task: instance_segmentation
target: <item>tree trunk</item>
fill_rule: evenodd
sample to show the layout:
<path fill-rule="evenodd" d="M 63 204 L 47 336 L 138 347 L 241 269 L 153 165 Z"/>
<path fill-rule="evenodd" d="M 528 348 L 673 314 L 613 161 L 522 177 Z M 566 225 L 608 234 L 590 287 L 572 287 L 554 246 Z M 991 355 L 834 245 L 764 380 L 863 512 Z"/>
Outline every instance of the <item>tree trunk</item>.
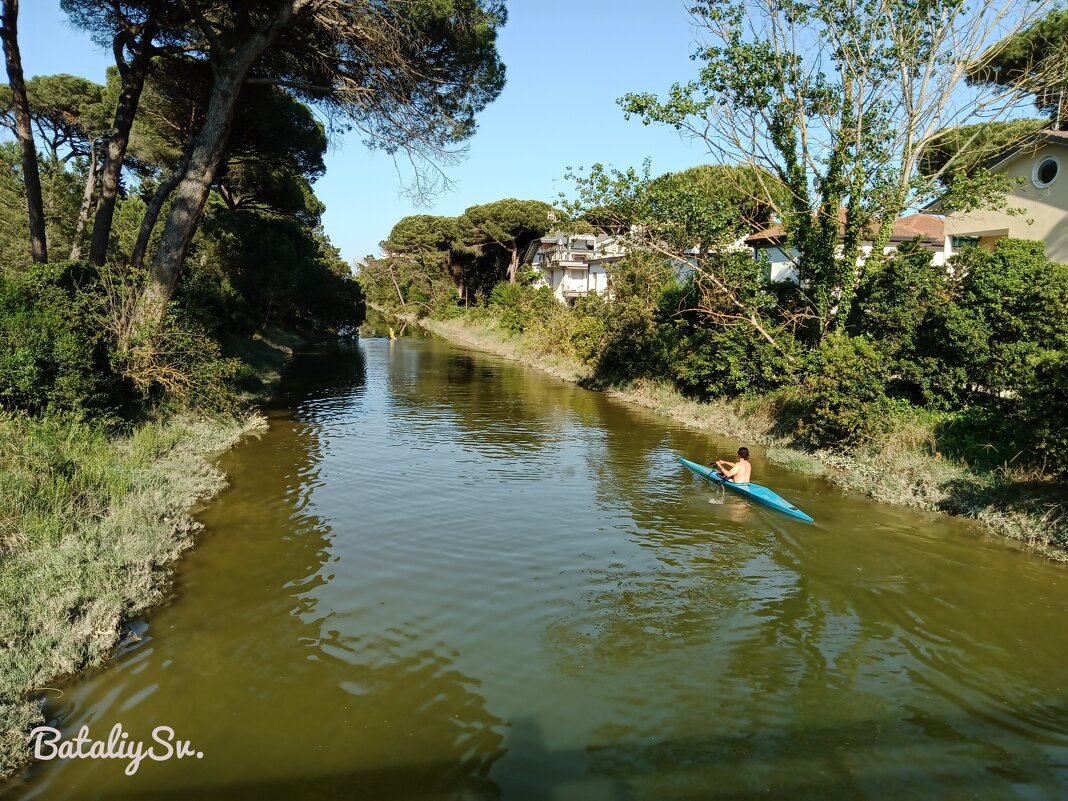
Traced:
<path fill-rule="evenodd" d="M 157 29 L 154 19 L 150 18 L 145 24 L 132 63 L 125 66 L 119 63 L 122 79 L 121 88 L 100 181 L 100 195 L 97 205 L 90 248 L 90 263 L 99 266 L 105 262 L 120 182 L 122 168 L 132 127 L 145 81 L 151 64 L 152 42 Z M 116 61 L 121 63 L 121 44 L 116 44 Z"/>
<path fill-rule="evenodd" d="M 90 151 L 90 164 L 81 206 L 73 238 L 72 248 L 70 254 L 70 260 L 79 260 L 82 256 L 84 234 L 87 224 L 93 196 L 95 192 L 97 164 L 97 154 L 95 145 L 91 142 Z"/>
<path fill-rule="evenodd" d="M 213 89 L 204 123 L 196 138 L 187 169 L 177 187 L 175 200 L 171 207 L 134 323 L 138 325 L 161 319 L 165 307 L 173 293 L 200 215 L 207 200 L 216 171 L 222 160 L 230 130 L 240 82 L 233 73 L 220 73 Z"/>
<path fill-rule="evenodd" d="M 17 22 L 20 0 L 2 0 L 0 38 L 2 38 L 15 118 L 15 131 L 21 149 L 24 186 L 27 199 L 31 256 L 34 262 L 43 263 L 48 261 L 46 232 L 43 199 L 35 144 L 33 139 L 30 115 L 17 36 Z"/>
<path fill-rule="evenodd" d="M 397 293 L 401 306 L 405 306 L 407 305 L 393 269 L 392 263 L 387 257 L 387 265 L 391 279 Z"/>
<path fill-rule="evenodd" d="M 139 269 L 143 264 L 151 235 L 163 206 L 167 199 L 174 191 L 182 180 L 189 164 L 189 156 L 188 152 L 166 181 L 160 184 L 147 207 L 131 258 L 131 262 L 134 267 Z"/>
<path fill-rule="evenodd" d="M 512 247 L 510 250 L 510 261 L 508 269 L 508 282 L 514 284 L 516 280 L 518 270 L 519 258 L 519 251 L 518 247 Z"/>
<path fill-rule="evenodd" d="M 271 24 L 248 37 L 227 59 L 217 65 L 211 94 L 204 122 L 193 143 L 186 171 L 178 187 L 146 285 L 138 302 L 127 330 L 127 338 L 161 320 L 175 287 L 218 167 L 224 156 L 238 96 L 255 61 L 274 43 L 300 10 L 308 6 L 307 0 L 289 0 L 277 13 Z M 226 54 L 218 53 L 220 60 Z"/>

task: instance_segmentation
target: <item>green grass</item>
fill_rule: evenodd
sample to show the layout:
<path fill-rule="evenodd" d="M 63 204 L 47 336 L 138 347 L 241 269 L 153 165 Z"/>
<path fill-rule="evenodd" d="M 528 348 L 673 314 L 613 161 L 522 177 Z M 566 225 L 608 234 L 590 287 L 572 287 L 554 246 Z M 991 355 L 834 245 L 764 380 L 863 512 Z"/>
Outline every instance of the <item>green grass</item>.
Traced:
<path fill-rule="evenodd" d="M 58 417 L 37 418 L 0 413 L 0 637 L 0 777 L 8 775 L 28 759 L 26 732 L 41 719 L 42 692 L 59 678 L 108 659 L 121 634 L 123 622 L 145 611 L 164 598 L 172 560 L 192 544 L 199 525 L 188 514 L 189 508 L 219 492 L 226 480 L 210 459 L 235 444 L 242 436 L 265 425 L 265 419 L 252 409 L 233 417 L 172 417 L 144 422 L 120 434 L 74 419 Z M 288 353 L 286 346 L 262 341 L 251 346 L 245 354 L 249 376 L 263 392 L 270 389 Z"/>

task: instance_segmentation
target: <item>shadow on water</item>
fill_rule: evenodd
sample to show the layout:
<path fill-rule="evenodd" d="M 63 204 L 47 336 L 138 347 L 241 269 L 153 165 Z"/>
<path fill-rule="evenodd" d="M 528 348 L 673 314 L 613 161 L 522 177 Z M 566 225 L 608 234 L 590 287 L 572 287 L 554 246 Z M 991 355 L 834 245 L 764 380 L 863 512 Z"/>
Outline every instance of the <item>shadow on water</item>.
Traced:
<path fill-rule="evenodd" d="M 348 339 L 336 339 L 317 344 L 296 353 L 283 374 L 277 391 L 267 402 L 267 409 L 285 411 L 309 397 L 356 397 L 364 392 L 366 381 L 366 359 L 358 340 Z"/>
<path fill-rule="evenodd" d="M 1033 760 L 1001 765 L 999 749 L 990 745 L 989 763 L 980 771 L 954 761 L 948 749 L 938 764 L 913 763 L 913 771 L 891 771 L 880 768 L 879 755 L 908 760 L 916 734 L 903 728 L 887 728 L 882 720 L 860 720 L 834 727 L 719 735 L 715 734 L 670 738 L 655 737 L 644 743 L 609 734 L 610 744 L 571 749 L 549 747 L 536 718 L 520 718 L 512 723 L 504 746 L 495 753 L 494 760 L 514 752 L 519 755 L 512 769 L 523 782 L 506 794 L 487 776 L 493 760 L 471 765 L 450 760 L 417 760 L 386 766 L 266 780 L 253 779 L 198 788 L 160 788 L 149 796 L 120 790 L 107 797 L 115 799 L 186 799 L 194 796 L 205 801 L 269 799 L 354 799 L 360 801 L 432 801 L 450 799 L 493 801 L 505 797 L 519 801 L 552 801 L 568 788 L 596 785 L 596 797 L 608 801 L 633 801 L 638 798 L 713 799 L 787 798 L 799 801 L 841 799 L 879 801 L 905 798 L 988 799 L 1019 797 L 994 791 L 990 781 L 998 779 L 1029 785 L 1038 778 L 1053 779 L 1040 753 Z M 1030 792 L 1025 797 L 1057 799 L 1059 795 Z M 943 790 L 931 795 L 930 780 L 936 777 Z M 925 726 L 923 712 L 916 711 L 916 726 Z M 826 755 L 813 766 L 814 753 Z"/>

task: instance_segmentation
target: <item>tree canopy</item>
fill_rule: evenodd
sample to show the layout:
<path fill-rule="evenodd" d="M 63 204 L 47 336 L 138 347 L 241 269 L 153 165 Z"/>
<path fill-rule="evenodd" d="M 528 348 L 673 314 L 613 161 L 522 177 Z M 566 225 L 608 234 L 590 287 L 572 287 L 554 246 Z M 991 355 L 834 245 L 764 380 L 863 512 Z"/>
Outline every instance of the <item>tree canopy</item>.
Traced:
<path fill-rule="evenodd" d="M 731 209 L 734 217 L 739 222 L 739 231 L 752 232 L 766 228 L 774 219 L 778 210 L 786 207 L 788 203 L 788 190 L 777 175 L 764 168 L 747 165 L 727 165 L 705 164 L 661 176 L 653 181 L 651 187 L 668 191 L 692 191 L 709 203 L 722 204 Z"/>
<path fill-rule="evenodd" d="M 979 55 L 969 67 L 968 78 L 974 84 L 986 84 L 1004 87 L 1020 86 L 1033 95 L 1037 106 L 1058 129 L 1068 122 L 1068 10 L 1057 9 L 1023 29 L 1006 36 Z"/>
<path fill-rule="evenodd" d="M 969 175 L 1028 139 L 1047 125 L 1047 121 L 1042 119 L 1022 119 L 1017 120 L 982 123 L 954 127 L 946 129 L 933 138 L 924 151 L 919 168 L 924 175 L 938 176 L 943 184 L 950 185 L 958 175 Z"/>
<path fill-rule="evenodd" d="M 1024 30 L 1051 9 L 1052 2 L 1022 4 L 1009 0 L 983 0 L 969 4 L 946 0 L 917 4 L 907 0 L 884 0 L 858 5 L 848 0 L 809 0 L 784 4 L 772 1 L 704 0 L 691 9 L 705 42 L 696 56 L 702 64 L 697 78 L 674 86 L 664 99 L 648 93 L 632 93 L 619 100 L 625 112 L 649 123 L 667 124 L 701 139 L 725 163 L 738 162 L 771 171 L 788 190 L 776 210 L 799 257 L 798 269 L 811 301 L 811 340 L 815 343 L 828 331 L 842 329 L 855 293 L 862 236 L 875 227 L 868 265 L 877 266 L 899 216 L 908 209 L 919 208 L 942 194 L 941 174 L 953 170 L 952 159 L 933 175 L 919 169 L 926 149 L 947 128 L 975 119 L 1004 119 L 1034 87 L 1033 83 L 963 90 L 973 60 L 1005 34 Z M 1005 184 L 984 176 L 969 177 L 975 185 L 960 197 L 982 206 L 1004 200 Z"/>
<path fill-rule="evenodd" d="M 509 198 L 486 204 L 469 207 L 461 217 L 461 224 L 470 230 L 469 242 L 474 246 L 487 251 L 498 247 L 505 257 L 502 263 L 502 275 L 511 282 L 515 281 L 521 255 L 530 243 L 550 230 L 554 220 L 552 206 L 540 201 Z"/>
<path fill-rule="evenodd" d="M 104 87 L 81 77 L 65 74 L 36 76 L 25 83 L 35 135 L 44 146 L 45 151 L 52 159 L 65 161 L 75 157 L 86 157 L 93 139 L 103 134 L 107 127 L 108 106 Z M 13 131 L 15 124 L 10 86 L 2 85 L 0 89 L 0 123 Z"/>

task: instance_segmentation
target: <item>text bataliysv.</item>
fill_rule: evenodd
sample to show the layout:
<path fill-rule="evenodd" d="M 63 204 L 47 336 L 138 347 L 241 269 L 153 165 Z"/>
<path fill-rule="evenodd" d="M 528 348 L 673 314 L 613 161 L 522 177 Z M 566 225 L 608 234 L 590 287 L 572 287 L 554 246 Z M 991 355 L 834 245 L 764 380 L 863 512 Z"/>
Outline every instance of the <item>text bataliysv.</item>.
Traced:
<path fill-rule="evenodd" d="M 92 740 L 88 726 L 82 726 L 75 737 L 64 739 L 60 730 L 47 726 L 36 727 L 30 733 L 35 758 L 40 760 L 65 759 L 121 759 L 129 761 L 124 771 L 130 777 L 137 772 L 143 760 L 148 759 L 159 762 L 190 757 L 203 758 L 203 753 L 194 749 L 189 741 L 175 738 L 175 731 L 170 726 L 159 726 L 153 729 L 150 742 L 131 740 L 120 724 L 114 724 L 106 740 Z"/>

